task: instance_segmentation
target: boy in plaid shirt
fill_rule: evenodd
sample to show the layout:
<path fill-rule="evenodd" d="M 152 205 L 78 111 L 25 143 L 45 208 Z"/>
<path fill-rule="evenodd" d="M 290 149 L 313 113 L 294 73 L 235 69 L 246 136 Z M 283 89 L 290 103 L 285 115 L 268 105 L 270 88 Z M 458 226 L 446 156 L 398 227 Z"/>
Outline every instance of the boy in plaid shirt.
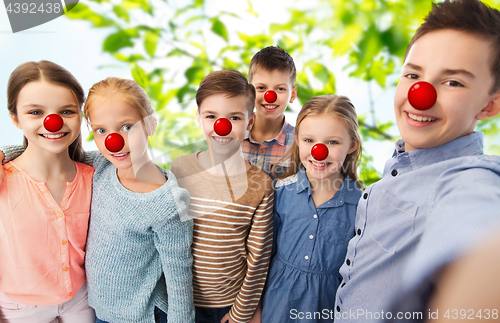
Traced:
<path fill-rule="evenodd" d="M 294 140 L 294 127 L 286 122 L 284 112 L 288 103 L 292 103 L 297 96 L 297 86 L 295 86 L 296 70 L 292 57 L 284 50 L 279 47 L 269 46 L 259 51 L 251 60 L 249 71 L 249 82 L 256 88 L 256 98 L 255 103 L 256 111 L 255 121 L 252 129 L 248 132 L 241 146 L 243 155 L 246 160 L 260 168 L 267 174 L 274 178 L 271 172 L 273 165 L 288 151 Z M 283 168 L 277 167 L 275 176 L 279 176 Z"/>

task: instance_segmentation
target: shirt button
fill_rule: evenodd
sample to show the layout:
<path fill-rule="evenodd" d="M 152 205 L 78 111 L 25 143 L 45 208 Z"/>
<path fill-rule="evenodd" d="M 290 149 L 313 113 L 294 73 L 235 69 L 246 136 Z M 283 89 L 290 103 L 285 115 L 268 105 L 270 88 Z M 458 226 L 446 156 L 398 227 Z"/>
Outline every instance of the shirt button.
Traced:
<path fill-rule="evenodd" d="M 310 235 L 309 238 L 312 239 L 315 237 L 312 235 Z"/>
<path fill-rule="evenodd" d="M 73 293 L 71 292 L 67 295 L 70 297 L 74 296 L 73 295 Z"/>
<path fill-rule="evenodd" d="M 317 218 L 317 215 L 315 214 L 314 213 L 313 218 Z"/>
<path fill-rule="evenodd" d="M 62 212 L 58 212 L 57 215 L 58 219 L 59 218 L 63 217 L 63 213 Z"/>
<path fill-rule="evenodd" d="M 62 245 L 66 245 L 68 241 L 66 240 L 62 240 Z"/>
<path fill-rule="evenodd" d="M 336 307 L 337 311 L 338 312 L 342 311 L 341 310 L 339 306 Z"/>
<path fill-rule="evenodd" d="M 358 229 L 357 232 L 358 235 L 361 235 L 361 229 Z"/>
<path fill-rule="evenodd" d="M 67 266 L 66 265 L 63 269 L 63 271 L 69 271 L 69 267 Z"/>
<path fill-rule="evenodd" d="M 391 174 L 394 178 L 398 173 L 399 172 L 395 169 L 393 169 L 391 173 Z"/>
<path fill-rule="evenodd" d="M 348 265 L 349 266 L 351 262 L 350 261 L 348 258 L 346 261 L 347 266 Z"/>
<path fill-rule="evenodd" d="M 260 154 L 263 154 L 264 152 L 263 148 L 262 150 L 261 148 L 259 151 Z"/>
<path fill-rule="evenodd" d="M 342 289 L 346 284 L 347 283 L 343 283 L 341 286 Z"/>
<path fill-rule="evenodd" d="M 305 258 L 307 260 L 310 258 L 306 255 Z"/>
<path fill-rule="evenodd" d="M 367 193 L 364 193 L 363 198 L 366 199 L 367 199 L 368 195 Z"/>

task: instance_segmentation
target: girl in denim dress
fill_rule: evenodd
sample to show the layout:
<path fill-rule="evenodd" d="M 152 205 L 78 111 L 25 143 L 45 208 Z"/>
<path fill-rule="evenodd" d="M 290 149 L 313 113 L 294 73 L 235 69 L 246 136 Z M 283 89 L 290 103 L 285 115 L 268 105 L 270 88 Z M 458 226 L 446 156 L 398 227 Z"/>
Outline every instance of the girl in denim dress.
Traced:
<path fill-rule="evenodd" d="M 333 322 L 335 314 L 334 308 L 336 291 L 342 281 L 338 271 L 345 259 L 348 241 L 355 235 L 355 218 L 358 201 L 361 196 L 361 190 L 357 175 L 357 165 L 361 150 L 361 145 L 355 109 L 349 99 L 343 96 L 323 95 L 312 99 L 305 104 L 298 115 L 295 130 L 295 141 L 289 152 L 282 160 L 290 159 L 291 166 L 289 171 L 281 176 L 275 185 L 274 236 L 273 256 L 262 302 L 262 322 Z"/>

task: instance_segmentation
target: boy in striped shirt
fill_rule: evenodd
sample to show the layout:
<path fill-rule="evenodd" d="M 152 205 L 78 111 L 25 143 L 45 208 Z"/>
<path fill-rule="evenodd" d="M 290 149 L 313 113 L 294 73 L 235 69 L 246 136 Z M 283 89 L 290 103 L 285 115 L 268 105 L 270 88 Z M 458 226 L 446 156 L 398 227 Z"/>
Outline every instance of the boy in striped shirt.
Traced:
<path fill-rule="evenodd" d="M 197 323 L 220 322 L 240 323 L 249 322 L 259 302 L 266 279 L 272 244 L 273 230 L 273 208 L 274 196 L 272 182 L 269 176 L 242 158 L 240 145 L 245 136 L 245 131 L 253 125 L 253 108 L 255 100 L 255 89 L 240 72 L 230 70 L 212 72 L 201 82 L 196 98 L 198 107 L 197 118 L 210 150 L 179 157 L 173 162 L 171 170 L 177 178 L 180 186 L 187 189 L 191 196 L 190 215 L 194 220 L 193 242 L 192 246 L 193 258 L 193 284 Z M 216 124 L 226 122 L 230 120 L 229 134 L 225 132 Z"/>

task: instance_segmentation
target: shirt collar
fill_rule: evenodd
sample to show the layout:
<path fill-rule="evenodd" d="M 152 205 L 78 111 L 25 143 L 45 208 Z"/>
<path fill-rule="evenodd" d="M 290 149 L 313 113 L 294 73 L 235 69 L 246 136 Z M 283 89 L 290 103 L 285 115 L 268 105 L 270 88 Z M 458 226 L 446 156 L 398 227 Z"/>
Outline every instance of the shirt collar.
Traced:
<path fill-rule="evenodd" d="M 291 125 L 284 118 L 284 122 L 279 134 L 275 137 L 274 138 L 269 140 L 265 140 L 265 142 L 269 142 L 276 141 L 279 145 L 284 146 L 286 143 L 286 133 L 290 131 Z M 252 143 L 259 144 L 251 137 L 251 133 L 250 131 L 246 131 L 245 138 L 245 140 L 249 140 Z"/>
<path fill-rule="evenodd" d="M 415 150 L 407 152 L 404 151 L 404 141 L 401 139 L 396 142 L 396 146 L 393 157 L 409 157 L 410 160 L 414 169 L 426 166 L 454 158 L 468 156 L 483 154 L 483 132 L 473 132 L 471 134 L 458 138 L 440 146 Z"/>

